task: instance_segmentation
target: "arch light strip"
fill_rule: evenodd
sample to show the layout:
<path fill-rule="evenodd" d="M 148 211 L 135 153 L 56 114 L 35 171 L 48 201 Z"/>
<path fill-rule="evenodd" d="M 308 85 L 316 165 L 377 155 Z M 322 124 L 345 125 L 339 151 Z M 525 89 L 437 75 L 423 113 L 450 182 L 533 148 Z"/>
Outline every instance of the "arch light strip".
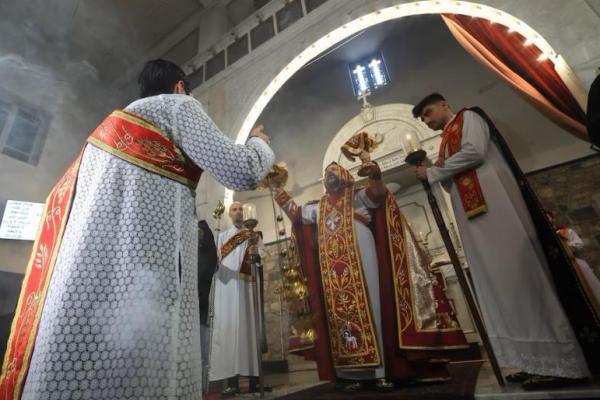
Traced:
<path fill-rule="evenodd" d="M 516 32 L 525 38 L 525 45 L 535 44 L 541 51 L 540 62 L 547 59 L 556 60 L 559 56 L 545 39 L 532 28 L 524 22 L 507 13 L 489 6 L 471 2 L 442 0 L 403 3 L 380 9 L 359 17 L 326 34 L 308 47 L 288 63 L 280 73 L 271 81 L 252 107 L 245 119 L 236 138 L 236 143 L 245 143 L 251 129 L 266 106 L 275 94 L 282 86 L 288 80 L 310 60 L 322 53 L 333 45 L 358 32 L 380 23 L 407 16 L 445 13 L 466 15 L 474 17 L 483 18 L 506 27 L 509 33 Z M 225 189 L 225 204 L 229 205 L 233 200 L 233 190 Z"/>

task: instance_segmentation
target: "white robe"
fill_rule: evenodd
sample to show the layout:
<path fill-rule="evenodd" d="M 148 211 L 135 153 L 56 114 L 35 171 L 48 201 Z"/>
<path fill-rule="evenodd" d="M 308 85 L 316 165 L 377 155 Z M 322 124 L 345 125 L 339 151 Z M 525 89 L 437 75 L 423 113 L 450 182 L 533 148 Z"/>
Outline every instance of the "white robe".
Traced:
<path fill-rule="evenodd" d="M 199 312 L 197 281 L 197 225 L 193 191 L 177 182 L 146 171 L 89 144 L 83 155 L 71 212 L 49 287 L 23 395 L 24 400 L 81 399 L 197 400 L 201 394 L 201 368 Z M 204 112 L 199 102 L 186 95 L 160 95 L 137 100 L 125 109 L 145 118 L 159 127 L 198 165 L 226 186 L 238 190 L 250 189 L 268 172 L 275 157 L 269 147 L 258 139 L 250 139 L 246 145 L 237 145 L 221 133 Z"/>
<path fill-rule="evenodd" d="M 385 377 L 385 368 L 384 361 L 381 313 L 379 290 L 379 275 L 378 264 L 375 240 L 372 231 L 361 222 L 354 220 L 354 226 L 364 275 L 365 279 L 371 307 L 371 311 L 377 334 L 380 354 L 382 362 L 381 366 L 377 368 L 345 369 L 336 369 L 336 374 L 338 378 L 358 380 L 365 380 Z M 365 189 L 360 189 L 354 195 L 354 212 L 364 217 L 370 222 L 372 218 L 370 210 L 379 207 L 367 195 Z M 317 223 L 319 219 L 319 203 L 302 206 L 302 215 L 303 223 Z"/>
<path fill-rule="evenodd" d="M 428 179 L 430 183 L 443 182 L 446 188 L 450 188 L 451 198 L 467 261 L 469 265 L 485 323 L 494 351 L 501 366 L 517 368 L 535 374 L 576 378 L 590 375 L 580 347 L 556 294 L 544 254 L 536 233 L 534 225 L 512 172 L 496 146 L 491 140 L 489 128 L 483 119 L 473 111 L 465 111 L 461 150 L 445 160 L 444 168 L 434 167 L 428 169 Z M 455 174 L 476 167 L 481 186 L 489 211 L 471 220 L 466 217 L 459 194 L 451 179 Z"/>
<path fill-rule="evenodd" d="M 579 236 L 573 229 L 567 228 L 566 244 L 571 248 L 575 257 L 580 274 L 586 282 L 591 291 L 591 295 L 594 296 L 596 304 L 600 304 L 600 281 L 584 258 L 583 253 L 584 244 L 582 240 Z"/>
<path fill-rule="evenodd" d="M 219 234 L 217 241 L 217 249 L 220 261 L 220 265 L 216 275 L 214 290 L 214 315 L 211 345 L 210 376 L 211 381 L 221 380 L 239 375 L 246 376 L 258 376 L 258 362 L 256 336 L 255 313 L 253 295 L 253 283 L 240 276 L 240 270 L 248 244 L 248 240 L 239 245 L 224 258 L 221 258 L 221 248 L 228 240 L 238 233 L 239 229 L 234 226 Z M 262 242 L 258 241 L 259 253 L 262 248 Z"/>

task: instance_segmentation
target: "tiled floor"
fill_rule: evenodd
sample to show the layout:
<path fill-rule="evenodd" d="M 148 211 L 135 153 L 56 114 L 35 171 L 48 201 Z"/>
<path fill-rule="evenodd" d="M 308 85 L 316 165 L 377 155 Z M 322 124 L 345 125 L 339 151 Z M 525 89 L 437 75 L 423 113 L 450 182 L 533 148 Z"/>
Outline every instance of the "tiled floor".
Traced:
<path fill-rule="evenodd" d="M 475 395 L 475 399 L 480 400 L 520 400 L 565 399 L 600 399 L 600 380 L 596 379 L 588 384 L 573 387 L 566 389 L 557 389 L 549 391 L 524 391 L 519 384 L 508 384 L 502 388 L 497 383 L 491 368 L 488 364 L 484 364 L 479 374 Z"/>
<path fill-rule="evenodd" d="M 475 395 L 475 400 L 531 400 L 554 399 L 600 399 L 600 380 L 596 380 L 588 384 L 566 389 L 560 389 L 549 391 L 524 391 L 519 384 L 508 384 L 503 388 L 497 385 L 493 372 L 488 364 L 484 364 L 479 375 Z M 301 390 L 309 387 L 318 384 L 316 371 L 312 363 L 306 363 L 299 368 L 286 374 L 266 375 L 265 383 L 273 387 L 273 392 L 265 394 L 264 399 L 275 399 L 281 396 Z M 234 398 L 242 400 L 261 398 L 256 394 L 242 394 Z"/>

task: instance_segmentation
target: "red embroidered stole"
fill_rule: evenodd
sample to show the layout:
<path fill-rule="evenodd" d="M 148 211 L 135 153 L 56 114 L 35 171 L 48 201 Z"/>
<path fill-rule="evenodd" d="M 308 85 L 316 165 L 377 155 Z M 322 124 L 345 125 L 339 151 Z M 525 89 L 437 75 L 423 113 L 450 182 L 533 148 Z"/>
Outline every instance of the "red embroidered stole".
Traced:
<path fill-rule="evenodd" d="M 147 170 L 187 185 L 194 189 L 200 178 L 202 170 L 186 157 L 180 149 L 162 133 L 160 129 L 138 116 L 124 111 L 113 111 L 95 130 L 88 139 L 88 142 L 118 157 Z"/>
<path fill-rule="evenodd" d="M 79 155 L 54 187 L 47 198 L 31 256 L 27 267 L 9 337 L 0 379 L 0 400 L 19 399 L 27 373 L 44 304 L 73 199 L 80 165 L 84 153 L 85 145 Z M 121 111 L 113 111 L 94 131 L 88 139 L 88 142 L 144 169 L 195 187 L 202 171 L 183 155 L 181 151 L 154 126 L 136 115 Z"/>
<path fill-rule="evenodd" d="M 487 212 L 487 207 L 475 168 L 457 174 L 454 178 L 463 206 L 466 216 L 470 219 Z M 461 149 L 463 125 L 463 115 L 465 110 L 463 109 L 457 114 L 453 120 L 444 130 L 440 147 L 439 158 L 444 160 L 456 153 Z"/>
<path fill-rule="evenodd" d="M 362 268 L 360 254 L 354 229 L 353 184 L 343 189 L 342 195 L 334 197 L 326 195 L 320 200 L 320 212 L 318 225 L 320 270 L 325 301 L 333 363 L 336 368 L 374 367 L 381 365 L 381 357 L 366 284 Z"/>
<path fill-rule="evenodd" d="M 228 240 L 221 248 L 221 259 L 227 257 L 233 250 L 246 241 L 250 238 L 250 231 L 246 229 L 242 229 Z M 252 280 L 251 263 L 251 256 L 247 249 L 241 264 L 239 273 L 242 278 L 248 280 Z"/>
<path fill-rule="evenodd" d="M 250 232 L 246 229 L 242 229 L 233 236 L 222 245 L 221 250 L 221 259 L 225 258 L 238 246 L 248 240 L 250 236 Z"/>

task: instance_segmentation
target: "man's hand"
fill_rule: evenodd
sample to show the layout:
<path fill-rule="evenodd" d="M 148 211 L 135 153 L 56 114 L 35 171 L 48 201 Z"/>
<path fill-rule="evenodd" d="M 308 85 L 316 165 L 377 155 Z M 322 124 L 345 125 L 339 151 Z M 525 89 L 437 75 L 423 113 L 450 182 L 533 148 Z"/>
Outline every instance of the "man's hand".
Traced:
<path fill-rule="evenodd" d="M 274 194 L 277 194 L 284 190 L 284 188 L 280 186 L 279 182 L 278 182 L 273 179 L 267 179 L 268 184 L 270 189 L 272 190 Z"/>
<path fill-rule="evenodd" d="M 250 255 L 257 255 L 259 254 L 258 249 L 258 247 L 255 243 L 254 245 L 250 245 L 248 248 L 248 251 Z"/>
<path fill-rule="evenodd" d="M 257 137 L 261 139 L 268 144 L 272 143 L 271 142 L 269 136 L 264 133 L 264 127 L 261 123 L 251 130 L 251 131 L 249 135 L 250 139 L 252 137 Z"/>
<path fill-rule="evenodd" d="M 273 165 L 273 169 L 267 175 L 265 179 L 269 187 L 273 192 L 278 193 L 282 191 L 288 178 L 288 174 L 287 169 L 281 167 L 281 165 L 285 166 L 285 163 L 277 163 Z"/>
<path fill-rule="evenodd" d="M 444 158 L 440 158 L 442 157 L 438 158 L 434 164 L 435 166 L 439 168 L 443 168 L 444 166 Z"/>
<path fill-rule="evenodd" d="M 371 161 L 370 154 L 369 152 L 363 150 L 360 154 L 359 156 L 360 160 L 364 163 L 370 162 Z"/>
<path fill-rule="evenodd" d="M 427 180 L 428 178 L 427 171 L 427 167 L 423 166 L 419 166 L 415 167 L 415 174 L 418 179 L 423 180 Z"/>
<path fill-rule="evenodd" d="M 371 172 L 369 178 L 375 180 L 380 180 L 382 179 L 382 175 L 381 170 L 379 166 L 376 162 L 372 162 L 374 163 L 370 166 Z M 385 189 L 383 193 L 385 194 Z"/>
<path fill-rule="evenodd" d="M 253 246 L 257 244 L 259 239 L 258 237 L 259 235 L 255 233 L 253 233 L 249 238 L 248 240 L 249 246 Z"/>

